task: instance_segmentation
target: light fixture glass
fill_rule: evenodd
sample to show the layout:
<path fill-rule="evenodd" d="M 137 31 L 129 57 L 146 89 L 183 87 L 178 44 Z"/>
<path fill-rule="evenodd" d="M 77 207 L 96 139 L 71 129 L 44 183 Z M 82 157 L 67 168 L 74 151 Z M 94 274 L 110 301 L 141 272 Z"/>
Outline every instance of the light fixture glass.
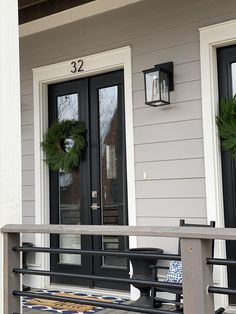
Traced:
<path fill-rule="evenodd" d="M 148 105 L 155 106 L 159 106 L 167 104 L 171 103 L 170 102 L 170 91 L 173 90 L 173 83 L 172 74 L 173 64 L 171 63 L 167 63 L 162 65 L 158 65 L 151 69 L 143 71 L 144 75 L 145 85 L 145 103 Z"/>

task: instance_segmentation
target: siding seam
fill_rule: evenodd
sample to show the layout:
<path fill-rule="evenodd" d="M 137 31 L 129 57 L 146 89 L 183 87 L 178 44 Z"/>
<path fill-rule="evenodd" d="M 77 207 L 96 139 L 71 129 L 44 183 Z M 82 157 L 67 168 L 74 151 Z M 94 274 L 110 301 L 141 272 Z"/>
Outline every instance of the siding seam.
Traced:
<path fill-rule="evenodd" d="M 134 129 L 142 127 L 146 127 L 160 125 L 174 124 L 179 123 L 194 121 L 202 121 L 202 118 L 190 118 L 192 119 L 177 120 L 164 122 L 160 122 L 148 124 L 140 125 L 134 125 Z"/>
<path fill-rule="evenodd" d="M 192 137 L 194 138 L 190 138 L 175 140 L 166 140 L 154 142 L 142 143 L 138 143 L 136 144 L 135 142 L 134 146 L 147 145 L 154 144 L 163 143 L 167 143 L 182 142 L 194 140 L 201 140 L 204 138 L 202 137 L 195 137 L 197 138 Z"/>

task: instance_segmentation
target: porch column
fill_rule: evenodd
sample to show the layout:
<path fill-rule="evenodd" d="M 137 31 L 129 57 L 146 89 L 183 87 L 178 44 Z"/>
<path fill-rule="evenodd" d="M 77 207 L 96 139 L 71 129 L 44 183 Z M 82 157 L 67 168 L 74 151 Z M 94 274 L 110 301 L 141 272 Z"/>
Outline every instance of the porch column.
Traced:
<path fill-rule="evenodd" d="M 4 224 L 15 223 L 21 223 L 22 218 L 21 199 L 21 132 L 20 109 L 20 89 L 19 66 L 19 45 L 18 22 L 18 0 L 0 0 L 0 229 Z M 3 253 L 2 246 L 3 237 L 0 232 L 0 314 L 4 314 L 3 311 Z"/>

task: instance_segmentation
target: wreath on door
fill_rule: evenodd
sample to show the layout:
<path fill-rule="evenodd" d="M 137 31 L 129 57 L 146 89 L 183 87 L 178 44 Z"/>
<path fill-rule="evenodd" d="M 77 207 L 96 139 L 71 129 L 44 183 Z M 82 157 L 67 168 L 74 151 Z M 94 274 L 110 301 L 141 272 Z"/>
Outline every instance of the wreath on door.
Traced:
<path fill-rule="evenodd" d="M 52 124 L 44 135 L 41 145 L 46 157 L 46 161 L 50 169 L 54 171 L 59 171 L 70 172 L 75 169 L 79 167 L 81 156 L 86 147 L 86 143 L 85 136 L 86 130 L 81 122 L 74 120 L 64 120 L 60 121 L 57 121 Z"/>
<path fill-rule="evenodd" d="M 226 99 L 222 99 L 219 105 L 219 113 L 216 120 L 218 125 L 219 135 L 222 141 L 222 146 L 225 151 L 229 152 L 232 158 L 236 160 L 236 97 L 232 97 L 234 98 Z"/>

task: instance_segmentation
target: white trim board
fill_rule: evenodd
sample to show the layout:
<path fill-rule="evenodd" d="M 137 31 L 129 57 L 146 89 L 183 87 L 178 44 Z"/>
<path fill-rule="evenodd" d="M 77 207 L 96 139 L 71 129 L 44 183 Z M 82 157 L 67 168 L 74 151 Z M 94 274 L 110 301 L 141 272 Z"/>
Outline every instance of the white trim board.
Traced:
<path fill-rule="evenodd" d="M 220 146 L 217 127 L 216 124 L 216 117 L 218 110 L 218 105 L 219 101 L 218 90 L 217 65 L 216 50 L 219 47 L 235 44 L 236 42 L 236 20 L 232 20 L 227 22 L 209 26 L 200 29 L 200 47 L 201 69 L 202 91 L 202 102 L 203 124 L 204 147 L 205 165 L 206 190 L 207 212 L 208 221 L 215 220 L 217 227 L 224 227 L 223 191 L 222 186 L 222 176 L 221 161 Z M 223 267 L 219 267 L 216 274 L 219 273 L 219 282 L 220 286 L 227 286 L 227 272 Z M 226 253 L 225 247 L 223 243 L 218 243 L 217 247 L 219 256 L 224 257 Z M 222 306 L 228 306 L 228 300 L 227 296 L 218 296 L 217 298 Z"/>
<path fill-rule="evenodd" d="M 82 5 L 50 15 L 51 16 L 44 17 L 27 23 L 20 25 L 19 29 L 20 33 L 20 37 L 24 37 L 40 32 L 44 31 L 60 26 L 67 24 L 89 17 L 123 7 L 140 1 L 142 0 L 96 0 L 96 1 Z"/>
<path fill-rule="evenodd" d="M 35 224 L 49 224 L 49 173 L 40 145 L 42 141 L 43 135 L 47 128 L 48 124 L 48 113 L 47 90 L 47 85 L 53 83 L 71 80 L 116 70 L 120 69 L 124 70 L 125 111 L 126 141 L 127 182 L 128 202 L 128 213 L 129 225 L 136 225 L 135 181 L 134 166 L 134 151 L 133 128 L 132 89 L 131 54 L 131 47 L 125 47 L 101 53 L 79 58 L 34 69 L 33 70 L 34 100 L 34 121 L 35 143 Z M 72 69 L 71 62 L 82 58 L 84 65 L 84 71 L 73 74 L 71 72 Z M 37 264 L 40 264 L 41 269 L 49 269 L 49 259 L 45 253 L 45 258 L 41 259 L 41 254 L 37 255 Z M 36 236 L 36 246 L 48 246 L 48 238 L 42 235 Z M 49 285 L 49 281 L 45 278 L 38 277 L 38 282 L 34 281 L 34 287 L 44 287 Z M 137 242 L 136 237 L 130 237 L 130 247 L 137 247 Z"/>

